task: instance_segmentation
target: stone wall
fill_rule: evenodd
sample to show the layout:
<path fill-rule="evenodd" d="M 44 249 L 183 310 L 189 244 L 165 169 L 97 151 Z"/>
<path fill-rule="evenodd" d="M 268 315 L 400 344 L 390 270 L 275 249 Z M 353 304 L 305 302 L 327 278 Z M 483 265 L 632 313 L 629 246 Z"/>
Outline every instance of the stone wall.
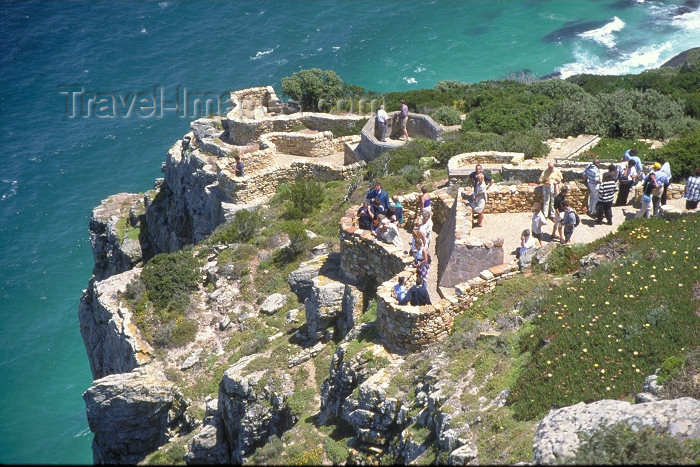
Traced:
<path fill-rule="evenodd" d="M 403 142 L 388 140 L 384 142 L 379 141 L 376 136 L 375 123 L 375 118 L 370 118 L 361 131 L 361 140 L 359 145 L 357 151 L 365 161 L 371 161 L 375 159 L 383 152 L 393 148 L 399 147 Z M 434 140 L 441 140 L 443 131 L 442 125 L 438 124 L 427 115 L 408 113 L 407 130 L 410 137 L 422 137 Z M 387 132 L 387 137 L 392 138 L 399 138 L 400 127 L 396 113 L 390 114 L 390 119 L 386 121 L 388 125 Z"/>
<path fill-rule="evenodd" d="M 328 131 L 310 133 L 304 132 L 295 132 L 289 133 L 279 132 L 275 132 L 262 135 L 259 140 L 260 148 L 265 149 L 269 148 L 278 153 L 309 157 L 323 157 L 335 153 L 343 152 L 346 138 L 342 138 L 334 139 L 332 132 Z"/>
<path fill-rule="evenodd" d="M 464 153 L 451 157 L 447 165 L 449 183 L 455 183 L 461 179 L 468 179 L 468 175 L 472 172 L 477 164 L 509 164 L 510 167 L 516 166 L 524 161 L 524 153 L 488 151 L 477 152 Z"/>
<path fill-rule="evenodd" d="M 473 212 L 464 195 L 464 189 L 460 189 L 452 207 L 452 212 L 436 243 L 436 254 L 440 260 L 438 264 L 438 278 L 440 287 L 454 287 L 455 285 L 475 277 L 483 270 L 503 263 L 504 258 L 503 243 L 503 238 L 485 239 L 470 236 Z"/>
<path fill-rule="evenodd" d="M 380 285 L 377 290 L 377 319 L 376 323 L 378 332 L 388 347 L 394 352 L 403 353 L 416 351 L 438 340 L 444 339 L 451 331 L 455 317 L 466 310 L 476 298 L 488 292 L 508 278 L 519 273 L 517 262 L 506 264 L 500 264 L 479 272 L 478 276 L 455 287 L 457 300 L 453 302 L 442 300 L 435 304 L 423 306 L 399 305 L 391 295 L 393 285 L 397 283 L 400 275 L 404 275 L 409 283 L 414 275 L 405 271 Z"/>

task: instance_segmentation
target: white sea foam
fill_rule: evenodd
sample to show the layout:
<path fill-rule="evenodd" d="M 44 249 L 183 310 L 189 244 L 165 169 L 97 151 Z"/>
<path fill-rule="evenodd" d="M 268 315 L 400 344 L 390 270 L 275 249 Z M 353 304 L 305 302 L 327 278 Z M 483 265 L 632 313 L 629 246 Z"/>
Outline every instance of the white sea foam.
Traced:
<path fill-rule="evenodd" d="M 161 9 L 167 8 L 170 4 L 170 2 L 164 1 L 163 2 L 159 2 L 158 5 Z"/>
<path fill-rule="evenodd" d="M 633 73 L 638 73 L 646 69 L 657 68 L 670 58 L 675 55 L 673 45 L 669 41 L 658 45 L 642 47 L 629 53 L 624 53 L 614 58 L 603 60 L 598 55 L 580 48 L 574 52 L 575 62 L 566 64 L 558 69 L 563 79 L 573 75 L 580 74 L 611 75 L 619 75 Z"/>
<path fill-rule="evenodd" d="M 257 60 L 268 54 L 272 53 L 275 50 L 272 48 L 261 51 L 258 51 L 255 56 L 251 57 L 250 56 L 250 60 Z"/>
<path fill-rule="evenodd" d="M 700 31 L 700 10 L 696 10 L 680 15 L 674 17 L 671 22 L 673 25 L 681 28 L 688 31 Z"/>
<path fill-rule="evenodd" d="M 606 47 L 611 48 L 615 47 L 616 42 L 615 33 L 625 28 L 625 22 L 616 16 L 615 16 L 613 20 L 600 28 L 584 32 L 578 35 L 579 37 L 592 40 L 606 46 Z"/>
<path fill-rule="evenodd" d="M 4 179 L 0 181 L 3 183 L 1 184 L 3 193 L 0 197 L 0 200 L 5 200 L 17 194 L 18 180 L 12 180 Z"/>
<path fill-rule="evenodd" d="M 404 77 L 403 79 L 409 84 L 416 84 L 417 82 L 417 80 L 413 77 Z"/>
<path fill-rule="evenodd" d="M 424 71 L 427 69 L 424 67 L 418 66 L 415 70 L 416 73 L 419 73 Z"/>

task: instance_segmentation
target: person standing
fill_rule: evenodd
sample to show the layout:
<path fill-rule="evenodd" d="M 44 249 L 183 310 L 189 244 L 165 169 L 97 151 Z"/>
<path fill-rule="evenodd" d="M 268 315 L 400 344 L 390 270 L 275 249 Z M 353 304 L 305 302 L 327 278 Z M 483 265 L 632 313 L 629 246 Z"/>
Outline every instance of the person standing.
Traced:
<path fill-rule="evenodd" d="M 540 242 L 542 241 L 542 227 L 547 223 L 547 219 L 541 210 L 541 206 L 538 202 L 532 206 L 533 212 L 531 223 L 531 232 L 532 236 Z"/>
<path fill-rule="evenodd" d="M 653 166 L 653 171 L 649 174 L 654 173 L 657 186 L 652 190 L 652 196 L 653 216 L 657 218 L 660 214 L 661 197 L 663 193 L 664 186 L 668 181 L 665 173 L 661 169 L 661 162 L 655 162 Z"/>
<path fill-rule="evenodd" d="M 372 202 L 376 199 L 379 201 L 383 208 L 384 213 L 388 209 L 389 201 L 388 195 L 386 191 L 382 188 L 381 184 L 377 182 L 374 188 L 369 191 L 366 198 Z"/>
<path fill-rule="evenodd" d="M 595 211 L 598 199 L 598 192 L 601 181 L 600 160 L 596 159 L 587 166 L 583 173 L 584 180 L 589 190 L 588 209 L 588 215 L 592 217 L 594 216 Z"/>
<path fill-rule="evenodd" d="M 539 182 L 542 184 L 543 198 L 542 211 L 545 217 L 553 221 L 555 217 L 554 206 L 554 198 L 558 192 L 558 186 L 563 180 L 563 176 L 560 170 L 556 168 L 554 162 L 550 161 L 547 168 L 542 172 L 539 178 Z"/>
<path fill-rule="evenodd" d="M 402 135 L 400 138 L 402 140 L 409 141 L 410 140 L 409 136 L 407 132 L 408 108 L 403 99 L 400 102 L 400 109 L 397 114 L 399 121 L 400 128 Z"/>
<path fill-rule="evenodd" d="M 664 158 L 660 158 L 659 161 L 661 165 L 660 171 L 666 176 L 666 180 L 663 184 L 663 190 L 661 196 L 661 200 L 660 198 L 661 205 L 666 205 L 667 199 L 667 189 L 671 182 L 672 176 L 671 172 L 670 165 Z"/>
<path fill-rule="evenodd" d="M 388 115 L 384 109 L 384 105 L 380 105 L 380 107 L 376 115 L 376 124 L 379 130 L 380 141 L 385 143 L 386 139 L 387 123 Z"/>
<path fill-rule="evenodd" d="M 493 183 L 492 177 L 482 170 L 484 169 L 481 164 L 477 164 L 474 171 L 470 173 L 468 177 L 472 180 L 475 187 L 477 183 L 477 175 L 481 174 L 484 178 L 485 183 L 487 183 L 486 190 L 490 188 Z"/>
<path fill-rule="evenodd" d="M 635 215 L 635 218 L 644 217 L 649 218 L 651 213 L 652 192 L 658 185 L 656 181 L 656 176 L 654 172 L 650 172 L 646 178 L 643 185 L 643 191 L 641 208 L 639 210 Z"/>
<path fill-rule="evenodd" d="M 234 173 L 236 177 L 243 177 L 244 175 L 244 165 L 241 159 L 240 155 L 236 154 L 234 157 L 235 161 L 236 161 L 234 167 Z"/>
<path fill-rule="evenodd" d="M 474 213 L 478 214 L 478 222 L 477 227 L 482 227 L 483 225 L 484 210 L 487 199 L 485 183 L 485 177 L 483 173 L 479 173 L 476 177 L 477 181 L 475 185 L 470 205 Z"/>
<path fill-rule="evenodd" d="M 420 213 L 431 212 L 431 198 L 426 186 L 422 186 L 421 189 L 422 194 L 419 198 Z"/>
<path fill-rule="evenodd" d="M 632 186 L 635 186 L 637 174 L 634 161 L 628 159 L 625 161 L 626 165 L 619 178 L 619 190 L 616 202 L 616 206 L 623 206 L 627 204 L 629 194 Z"/>
<path fill-rule="evenodd" d="M 404 219 L 403 212 L 403 207 L 399 200 L 398 196 L 394 195 L 392 198 L 392 201 L 395 206 L 394 210 L 397 220 L 399 227 L 403 224 Z"/>
<path fill-rule="evenodd" d="M 566 244 L 570 243 L 573 232 L 576 226 L 576 213 L 571 207 L 568 201 L 564 200 L 561 205 L 564 210 L 563 218 L 562 223 L 564 227 L 564 238 L 560 239 L 562 244 L 566 243 Z"/>
<path fill-rule="evenodd" d="M 683 196 L 686 200 L 685 205 L 686 210 L 692 210 L 696 209 L 700 200 L 700 167 L 695 167 L 695 174 L 687 179 Z"/>
<path fill-rule="evenodd" d="M 643 172 L 643 168 L 642 166 L 641 159 L 637 156 L 637 152 L 636 148 L 631 148 L 625 152 L 625 157 L 629 160 L 634 161 L 636 173 L 640 175 L 637 180 L 638 183 L 640 177 Z"/>
<path fill-rule="evenodd" d="M 609 171 L 603 175 L 603 181 L 600 186 L 599 191 L 597 218 L 596 220 L 597 224 L 602 224 L 603 215 L 605 217 L 608 225 L 612 225 L 612 205 L 617 185 L 615 181 L 615 171 Z"/>
<path fill-rule="evenodd" d="M 560 193 L 556 196 L 554 201 L 555 215 L 555 221 L 551 236 L 552 240 L 564 238 L 563 233 L 562 219 L 564 210 L 561 204 L 565 199 L 569 191 L 569 185 L 563 185 L 560 190 Z M 558 231 L 558 237 L 554 234 Z"/>

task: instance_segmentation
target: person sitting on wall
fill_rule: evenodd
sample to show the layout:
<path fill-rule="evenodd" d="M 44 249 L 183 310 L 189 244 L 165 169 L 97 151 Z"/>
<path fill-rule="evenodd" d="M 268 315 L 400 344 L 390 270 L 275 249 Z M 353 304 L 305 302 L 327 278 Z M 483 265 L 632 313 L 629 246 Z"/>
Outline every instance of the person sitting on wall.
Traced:
<path fill-rule="evenodd" d="M 234 173 L 236 177 L 243 177 L 244 175 L 244 165 L 241 159 L 240 155 L 236 154 L 234 157 L 235 161 L 236 161 L 234 167 Z"/>
<path fill-rule="evenodd" d="M 530 229 L 524 229 L 521 235 L 521 247 L 517 250 L 516 254 L 516 258 L 520 258 L 525 251 L 535 248 L 537 245 L 537 241 L 531 234 Z"/>
<path fill-rule="evenodd" d="M 430 297 L 427 288 L 424 284 L 424 280 L 419 275 L 416 279 L 416 283 L 409 290 L 403 300 L 398 303 L 401 305 L 405 305 L 410 303 L 411 305 L 416 306 L 427 305 L 431 304 Z"/>
<path fill-rule="evenodd" d="M 398 196 L 394 195 L 392 198 L 392 203 L 395 205 L 394 212 L 399 226 L 403 225 L 404 220 L 403 211 L 403 207 L 399 200 Z"/>
<path fill-rule="evenodd" d="M 399 303 L 403 301 L 407 294 L 407 290 L 405 286 L 406 280 L 404 276 L 399 276 L 398 282 L 394 287 L 392 291 L 392 296 L 397 299 Z"/>
<path fill-rule="evenodd" d="M 374 216 L 369 206 L 370 203 L 369 200 L 365 200 L 362 205 L 357 212 L 358 222 L 359 228 L 366 230 L 373 230 L 373 222 Z"/>
<path fill-rule="evenodd" d="M 379 226 L 377 231 L 372 233 L 377 237 L 384 241 L 384 242 L 392 244 L 398 248 L 403 248 L 403 242 L 399 233 L 397 225 L 391 222 L 385 216 L 380 222 Z"/>

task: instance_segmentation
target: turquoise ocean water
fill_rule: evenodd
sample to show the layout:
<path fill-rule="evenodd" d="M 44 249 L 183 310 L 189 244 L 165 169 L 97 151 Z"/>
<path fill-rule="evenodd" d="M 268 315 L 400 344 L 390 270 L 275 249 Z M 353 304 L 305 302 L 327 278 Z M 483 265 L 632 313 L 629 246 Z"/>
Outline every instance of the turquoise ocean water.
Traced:
<path fill-rule="evenodd" d="M 279 93 L 281 77 L 312 67 L 335 70 L 343 80 L 378 92 L 428 88 L 445 79 L 476 82 L 527 70 L 538 77 L 559 73 L 563 77 L 576 73 L 623 74 L 654 68 L 685 49 L 700 46 L 698 2 L 664 1 L 386 1 L 232 2 L 0 2 L 0 128 L 3 139 L 0 167 L 0 428 L 0 463 L 45 464 L 91 464 L 91 440 L 81 396 L 92 380 L 77 321 L 78 300 L 90 277 L 93 262 L 87 229 L 91 211 L 103 198 L 118 192 L 143 192 L 151 188 L 170 145 L 186 132 L 195 112 L 184 112 L 185 95 L 221 95 L 230 90 L 271 84 Z M 128 112 L 135 98 L 148 100 L 155 99 L 154 111 Z M 103 99 L 91 107 L 89 99 Z"/>

